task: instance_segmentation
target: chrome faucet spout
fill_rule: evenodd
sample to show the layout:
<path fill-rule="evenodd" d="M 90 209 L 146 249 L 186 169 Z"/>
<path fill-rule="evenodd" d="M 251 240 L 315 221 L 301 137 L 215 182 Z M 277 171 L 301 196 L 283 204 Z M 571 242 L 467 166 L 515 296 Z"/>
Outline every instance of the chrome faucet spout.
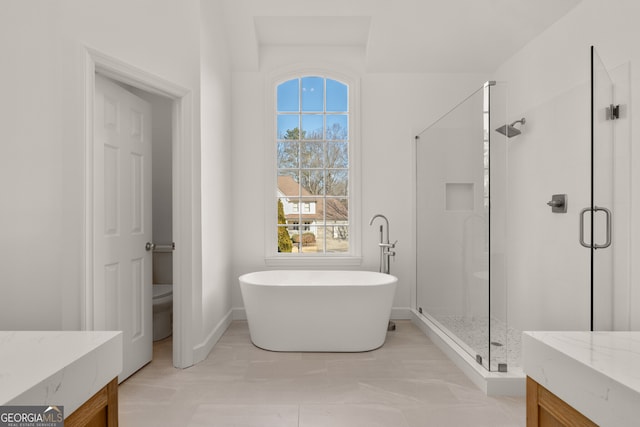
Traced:
<path fill-rule="evenodd" d="M 384 242 L 381 241 L 380 243 L 389 243 L 389 222 L 387 218 L 383 215 L 381 214 L 375 214 L 371 219 L 369 225 L 371 226 L 376 218 L 381 218 L 385 221 L 386 229 L 386 241 Z"/>

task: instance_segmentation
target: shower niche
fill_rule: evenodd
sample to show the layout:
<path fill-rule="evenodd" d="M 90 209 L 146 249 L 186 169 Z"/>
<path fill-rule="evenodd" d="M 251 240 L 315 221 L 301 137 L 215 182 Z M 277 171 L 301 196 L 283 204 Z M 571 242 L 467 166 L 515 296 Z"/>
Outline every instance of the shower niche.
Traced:
<path fill-rule="evenodd" d="M 523 120 L 512 123 L 508 120 L 506 108 L 506 83 L 488 82 L 417 136 L 415 140 L 416 169 L 416 242 L 417 288 L 416 292 L 417 312 L 446 335 L 474 360 L 488 371 L 507 371 L 514 361 L 509 359 L 514 351 L 520 348 L 520 332 L 509 329 L 506 313 L 505 259 L 507 174 L 506 142 L 522 132 L 513 125 L 524 124 Z M 444 188 L 444 207 L 441 201 Z"/>
<path fill-rule="evenodd" d="M 445 211 L 468 211 L 470 212 L 474 210 L 474 183 L 445 183 Z"/>

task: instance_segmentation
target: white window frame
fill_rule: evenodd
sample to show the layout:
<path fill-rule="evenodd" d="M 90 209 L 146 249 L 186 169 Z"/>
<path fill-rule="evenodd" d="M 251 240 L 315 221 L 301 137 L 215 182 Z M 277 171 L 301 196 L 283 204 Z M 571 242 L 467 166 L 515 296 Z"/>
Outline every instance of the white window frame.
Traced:
<path fill-rule="evenodd" d="M 297 68 L 275 73 L 267 77 L 265 84 L 266 93 L 265 124 L 265 201 L 265 264 L 271 266 L 313 267 L 318 266 L 358 266 L 362 263 L 361 246 L 362 215 L 361 210 L 361 174 L 360 161 L 361 157 L 360 140 L 360 80 L 355 76 L 337 71 L 318 68 Z M 278 85 L 292 79 L 305 77 L 316 76 L 339 81 L 348 86 L 349 125 L 349 240 L 349 251 L 345 253 L 277 253 L 277 153 L 276 146 L 277 116 L 276 105 Z"/>

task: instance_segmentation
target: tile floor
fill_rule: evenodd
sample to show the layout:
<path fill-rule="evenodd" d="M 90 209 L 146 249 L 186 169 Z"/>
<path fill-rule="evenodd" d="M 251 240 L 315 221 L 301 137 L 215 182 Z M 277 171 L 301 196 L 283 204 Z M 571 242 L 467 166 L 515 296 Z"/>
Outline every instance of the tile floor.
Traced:
<path fill-rule="evenodd" d="M 525 398 L 503 397 L 486 397 L 411 321 L 396 321 L 397 331 L 389 332 L 383 348 L 364 353 L 280 353 L 261 350 L 251 344 L 247 323 L 235 320 L 204 362 L 183 370 L 173 368 L 171 364 L 171 338 L 154 343 L 154 361 L 121 384 L 119 390 L 120 427 L 167 426 L 173 427 L 228 426 L 338 427 L 377 426 L 403 427 L 416 426 L 491 426 L 525 426 Z"/>

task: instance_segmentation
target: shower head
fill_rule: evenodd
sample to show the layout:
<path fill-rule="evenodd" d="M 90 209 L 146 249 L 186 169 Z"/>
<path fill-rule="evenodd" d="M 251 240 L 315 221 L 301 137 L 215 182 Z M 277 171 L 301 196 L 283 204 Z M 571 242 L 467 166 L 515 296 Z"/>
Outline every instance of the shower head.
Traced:
<path fill-rule="evenodd" d="M 526 123 L 525 118 L 522 118 L 522 119 L 515 121 L 509 125 L 504 125 L 496 129 L 496 131 L 510 138 L 517 135 L 521 134 L 521 130 L 518 129 L 513 126 L 517 123 L 519 123 L 523 125 Z"/>

